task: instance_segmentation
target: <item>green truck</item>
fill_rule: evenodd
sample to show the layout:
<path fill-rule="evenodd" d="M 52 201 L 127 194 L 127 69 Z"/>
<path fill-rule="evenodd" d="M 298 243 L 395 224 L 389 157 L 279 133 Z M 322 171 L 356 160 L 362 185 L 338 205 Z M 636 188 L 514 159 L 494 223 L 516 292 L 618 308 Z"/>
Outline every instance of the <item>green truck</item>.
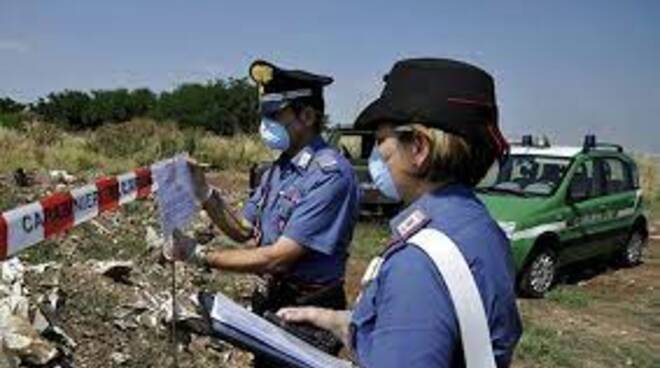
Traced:
<path fill-rule="evenodd" d="M 545 142 L 535 142 L 531 136 L 524 136 L 521 144 L 512 145 L 509 160 L 500 168 L 493 168 L 478 188 L 480 197 L 511 241 L 514 259 L 518 272 L 518 286 L 521 294 L 532 297 L 542 297 L 552 285 L 559 268 L 582 261 L 606 257 L 614 258 L 624 266 L 634 266 L 641 262 L 648 235 L 647 219 L 640 187 L 637 167 L 633 159 L 623 151 L 620 145 L 597 143 L 595 136 L 586 136 L 583 147 L 566 147 L 552 146 Z"/>

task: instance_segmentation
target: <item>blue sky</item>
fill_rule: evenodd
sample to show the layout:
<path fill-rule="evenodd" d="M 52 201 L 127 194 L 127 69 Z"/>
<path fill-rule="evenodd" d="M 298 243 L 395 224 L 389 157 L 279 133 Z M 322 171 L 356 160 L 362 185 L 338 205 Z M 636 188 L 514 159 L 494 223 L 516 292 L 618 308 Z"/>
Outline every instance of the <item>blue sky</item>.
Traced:
<path fill-rule="evenodd" d="M 606 1 L 406 1 L 237 1 L 65 1 L 0 0 L 0 94 L 28 102 L 49 92 L 64 89 L 135 88 L 145 86 L 157 91 L 171 88 L 182 82 L 245 76 L 248 63 L 259 57 L 287 66 L 333 75 L 335 82 L 327 92 L 329 114 L 334 121 L 350 123 L 361 108 L 378 95 L 382 87 L 381 78 L 398 58 L 426 56 L 451 57 L 478 64 L 496 76 L 503 131 L 511 137 L 527 132 L 544 133 L 562 144 L 578 144 L 585 132 L 597 133 L 603 140 L 618 141 L 639 151 L 660 153 L 660 0 Z"/>

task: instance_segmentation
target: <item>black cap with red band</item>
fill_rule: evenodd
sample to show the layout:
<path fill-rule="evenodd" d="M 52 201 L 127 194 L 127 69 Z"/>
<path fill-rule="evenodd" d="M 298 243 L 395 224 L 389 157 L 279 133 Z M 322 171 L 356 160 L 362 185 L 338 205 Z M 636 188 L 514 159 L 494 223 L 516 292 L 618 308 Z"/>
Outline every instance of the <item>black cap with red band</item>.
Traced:
<path fill-rule="evenodd" d="M 417 123 L 459 135 L 476 144 L 491 144 L 498 157 L 506 156 L 508 145 L 498 128 L 498 111 L 495 96 L 494 80 L 488 73 L 477 67 L 463 62 L 446 59 L 424 58 L 402 60 L 395 64 L 389 74 L 384 77 L 385 85 L 380 97 L 374 101 L 361 112 L 355 123 L 355 129 L 375 130 L 379 123 L 386 122 L 398 125 Z"/>

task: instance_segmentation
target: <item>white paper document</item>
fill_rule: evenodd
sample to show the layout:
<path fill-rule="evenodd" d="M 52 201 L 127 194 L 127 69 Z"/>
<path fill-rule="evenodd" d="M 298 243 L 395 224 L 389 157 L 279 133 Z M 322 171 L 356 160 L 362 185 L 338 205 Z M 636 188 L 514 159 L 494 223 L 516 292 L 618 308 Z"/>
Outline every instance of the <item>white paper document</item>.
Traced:
<path fill-rule="evenodd" d="M 152 175 L 158 188 L 156 194 L 163 234 L 169 237 L 175 229 L 183 227 L 189 223 L 196 214 L 198 209 L 195 200 L 191 174 L 187 162 L 187 154 L 180 154 L 171 159 L 158 162 L 151 166 Z"/>
<path fill-rule="evenodd" d="M 320 350 L 249 311 L 219 292 L 215 296 L 211 318 L 261 342 L 313 368 L 349 368 L 353 366 L 350 362 L 336 358 Z"/>

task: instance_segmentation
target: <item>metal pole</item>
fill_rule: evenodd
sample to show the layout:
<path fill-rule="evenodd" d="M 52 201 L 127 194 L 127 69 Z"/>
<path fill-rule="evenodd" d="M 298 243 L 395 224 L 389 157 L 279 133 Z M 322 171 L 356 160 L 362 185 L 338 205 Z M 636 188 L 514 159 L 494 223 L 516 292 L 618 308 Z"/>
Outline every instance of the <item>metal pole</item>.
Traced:
<path fill-rule="evenodd" d="M 173 368 L 179 368 L 178 359 L 178 349 L 176 328 L 177 316 L 177 310 L 176 291 L 177 293 L 176 284 L 176 261 L 173 260 L 171 263 L 172 275 L 171 279 L 172 283 L 171 285 L 172 303 L 172 318 L 171 325 L 172 343 L 173 353 L 172 351 L 173 363 Z"/>

